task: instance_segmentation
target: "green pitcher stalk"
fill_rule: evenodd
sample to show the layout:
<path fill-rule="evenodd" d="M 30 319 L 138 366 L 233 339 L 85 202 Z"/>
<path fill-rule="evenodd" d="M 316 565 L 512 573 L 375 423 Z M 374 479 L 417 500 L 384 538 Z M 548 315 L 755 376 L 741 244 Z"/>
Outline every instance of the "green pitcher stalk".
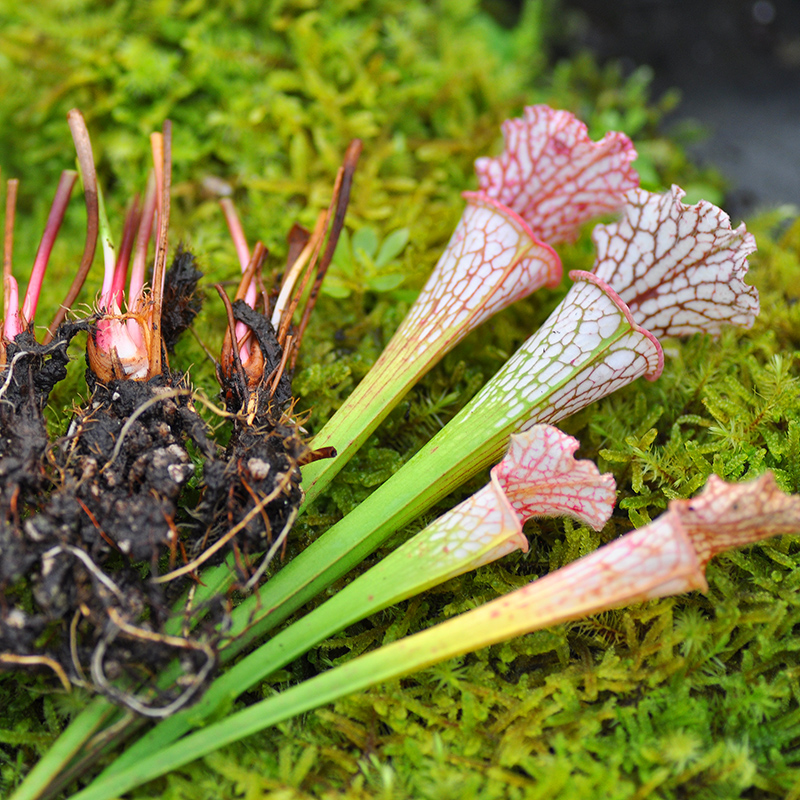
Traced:
<path fill-rule="evenodd" d="M 221 675 L 198 704 L 163 721 L 117 758 L 103 774 L 114 774 L 165 747 L 204 720 L 215 717 L 245 691 L 334 633 L 380 610 L 518 549 L 528 551 L 528 543 L 521 529 L 525 521 L 534 516 L 569 515 L 599 531 L 613 511 L 615 496 L 613 476 L 600 474 L 593 462 L 573 459 L 579 442 L 551 426 L 541 425 L 512 438 L 505 459 L 491 470 L 491 480 L 485 487 L 452 509 L 302 619 L 302 623 L 286 628 Z"/>
<path fill-rule="evenodd" d="M 714 554 L 773 536 L 800 530 L 800 496 L 783 495 L 769 472 L 749 484 L 728 484 L 712 475 L 704 492 L 690 500 L 671 500 L 668 512 L 650 524 L 619 539 L 541 579 L 443 623 L 380 648 L 238 712 L 125 769 L 102 777 L 74 796 L 74 800 L 106 800 L 263 729 L 354 692 L 516 636 L 628 604 L 699 589 L 706 591 L 705 567 Z"/>

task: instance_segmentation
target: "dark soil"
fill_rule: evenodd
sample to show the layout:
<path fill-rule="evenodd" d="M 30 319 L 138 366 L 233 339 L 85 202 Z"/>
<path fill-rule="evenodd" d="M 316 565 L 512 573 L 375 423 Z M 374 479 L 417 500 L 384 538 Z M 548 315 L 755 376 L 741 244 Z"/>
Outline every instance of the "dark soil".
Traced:
<path fill-rule="evenodd" d="M 0 530 L 3 600 L 0 612 L 0 649 L 6 656 L 4 664 L 14 666 L 21 657 L 36 657 L 40 666 L 62 671 L 72 682 L 90 686 L 142 713 L 160 715 L 174 703 L 189 701 L 209 679 L 216 657 L 210 625 L 225 612 L 227 598 L 216 598 L 216 613 L 206 616 L 206 624 L 192 638 L 167 636 L 164 632 L 175 596 L 187 586 L 181 581 L 163 585 L 147 580 L 148 574 L 158 574 L 161 562 L 174 562 L 182 546 L 176 521 L 180 494 L 194 469 L 185 445 L 188 440 L 208 459 L 216 452 L 180 378 L 166 373 L 148 382 L 112 381 L 107 386 L 97 382 L 88 408 L 80 411 L 50 458 L 60 480 L 47 498 L 25 518 L 7 507 Z M 14 416 L 8 427 L 20 438 L 35 428 L 39 433 L 34 443 L 40 449 L 29 457 L 36 467 L 21 467 L 20 485 L 26 489 L 43 475 L 41 457 L 48 444 L 42 421 L 24 413 Z M 176 686 L 159 692 L 154 689 L 157 674 L 177 655 L 182 657 L 184 676 Z M 23 395 L 22 410 L 36 409 L 33 392 Z M 30 590 L 14 585 L 24 575 Z M 142 684 L 148 688 L 141 697 L 135 688 Z M 130 694 L 118 687 L 134 686 Z"/>
<path fill-rule="evenodd" d="M 52 342 L 47 345 L 39 345 L 30 332 L 21 333 L 6 348 L 6 367 L 0 373 L 0 518 L 18 523 L 20 517 L 30 505 L 35 506 L 41 499 L 41 493 L 44 486 L 44 457 L 48 442 L 43 411 L 54 385 L 66 376 L 66 366 L 68 362 L 67 347 L 74 335 L 87 325 L 69 323 L 61 326 Z"/>

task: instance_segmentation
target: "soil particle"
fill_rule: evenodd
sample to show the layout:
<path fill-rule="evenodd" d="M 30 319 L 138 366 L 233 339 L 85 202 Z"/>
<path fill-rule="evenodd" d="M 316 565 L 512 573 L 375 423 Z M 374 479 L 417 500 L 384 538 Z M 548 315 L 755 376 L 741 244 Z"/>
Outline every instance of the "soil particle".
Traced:
<path fill-rule="evenodd" d="M 214 541 L 235 525 L 244 523 L 235 540 L 245 555 L 263 551 L 293 523 L 302 498 L 300 486 L 301 477 L 298 462 L 307 449 L 294 426 L 280 422 L 260 426 L 236 425 L 222 464 L 212 469 L 206 469 L 204 477 L 205 489 L 203 512 L 207 519 L 211 519 L 209 540 Z"/>

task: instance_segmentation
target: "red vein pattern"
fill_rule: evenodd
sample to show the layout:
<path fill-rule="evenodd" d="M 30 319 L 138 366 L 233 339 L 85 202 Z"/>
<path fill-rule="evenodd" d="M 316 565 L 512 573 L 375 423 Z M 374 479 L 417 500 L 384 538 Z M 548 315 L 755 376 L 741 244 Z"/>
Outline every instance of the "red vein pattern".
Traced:
<path fill-rule="evenodd" d="M 800 495 L 788 496 L 779 489 L 770 473 L 766 473 L 756 480 L 741 484 L 729 484 L 712 475 L 705 490 L 692 500 L 672 500 L 667 512 L 653 522 L 530 584 L 459 618 L 474 631 L 485 619 L 495 631 L 505 628 L 502 638 L 632 603 L 681 593 L 695 589 L 706 590 L 705 567 L 711 555 L 776 535 L 800 531 Z M 440 636 L 446 636 L 444 623 Z"/>
<path fill-rule="evenodd" d="M 611 515 L 615 502 L 615 483 L 612 474 L 600 474 L 597 466 L 590 460 L 575 460 L 574 455 L 580 444 L 576 439 L 549 425 L 535 425 L 523 433 L 511 436 L 507 455 L 492 471 L 492 477 L 502 488 L 509 501 L 523 522 L 533 516 L 572 516 L 599 531 Z"/>
<path fill-rule="evenodd" d="M 570 290 L 539 331 L 527 340 L 495 377 L 451 424 L 454 428 L 464 416 L 465 424 L 476 425 L 476 421 L 466 421 L 470 409 L 490 421 L 487 426 L 503 436 L 507 433 L 526 429 L 536 423 L 560 420 L 643 375 L 658 375 L 664 357 L 657 340 L 633 322 L 626 307 L 604 287 L 590 280 L 580 280 Z"/>
<path fill-rule="evenodd" d="M 526 429 L 536 423 L 558 421 L 640 377 L 657 378 L 663 367 L 663 352 L 657 336 L 700 332 L 717 333 L 723 323 L 751 326 L 758 309 L 758 290 L 743 283 L 747 257 L 755 248 L 754 238 L 743 229 L 731 230 L 728 216 L 706 201 L 690 207 L 679 202 L 683 191 L 676 187 L 662 195 L 632 189 L 620 222 L 598 226 L 593 236 L 599 247 L 595 272 L 571 271 L 575 284 L 538 332 L 528 339 L 503 368 L 450 424 L 451 431 L 481 430 L 487 454 L 501 447 L 507 434 Z"/>
<path fill-rule="evenodd" d="M 550 244 L 573 240 L 582 224 L 593 217 L 619 209 L 624 202 L 624 192 L 639 185 L 639 177 L 631 165 L 637 154 L 629 138 L 624 133 L 610 132 L 597 143 L 588 136 L 586 126 L 569 112 L 539 105 L 524 108 L 524 118 L 508 120 L 502 126 L 505 142 L 505 151 L 498 158 L 479 158 L 475 164 L 481 190 L 516 212 L 529 224 L 535 235 Z"/>
<path fill-rule="evenodd" d="M 387 559 L 412 558 L 414 565 L 414 572 L 417 577 L 430 568 L 445 573 L 450 577 L 491 562 L 517 550 L 528 551 L 529 547 L 528 540 L 522 532 L 522 525 L 518 516 L 501 487 L 495 481 L 491 481 L 464 501 L 440 517 Z"/>
<path fill-rule="evenodd" d="M 514 627 L 533 629 L 550 626 L 567 620 L 580 618 L 622 605 L 705 587 L 702 572 L 698 573 L 697 556 L 684 537 L 676 532 L 671 520 L 663 515 L 646 527 L 626 535 L 592 553 L 493 602 L 494 608 L 488 611 Z M 526 615 L 532 623 L 528 628 Z"/>
<path fill-rule="evenodd" d="M 470 331 L 499 311 L 543 286 L 557 286 L 561 279 L 562 271 L 560 259 L 550 247 L 538 241 L 520 217 L 482 194 L 464 192 L 467 206 L 444 252 L 418 298 L 394 338 L 399 342 L 411 337 L 416 345 L 407 349 L 406 358 L 416 358 L 429 349 L 435 348 L 439 355 L 450 349 Z"/>
<path fill-rule="evenodd" d="M 593 238 L 598 252 L 594 274 L 610 285 L 628 306 L 637 322 L 657 337 L 685 335 L 700 331 L 717 335 L 724 323 L 750 328 L 759 310 L 758 291 L 743 282 L 747 269 L 746 258 L 756 250 L 755 238 L 741 225 L 732 231 L 729 216 L 706 200 L 691 206 L 679 202 L 685 193 L 676 185 L 668 192 L 656 195 L 636 188 L 629 192 L 620 222 L 595 227 Z"/>
<path fill-rule="evenodd" d="M 697 497 L 686 500 L 672 500 L 669 505 L 669 513 L 674 515 L 694 546 L 700 563 L 704 565 L 718 552 L 747 544 L 780 534 L 800 530 L 800 496 L 788 496 L 781 491 L 770 471 L 753 481 L 739 484 L 729 484 L 715 475 L 710 476 L 705 488 Z"/>
<path fill-rule="evenodd" d="M 570 516 L 600 531 L 610 517 L 615 503 L 615 482 L 610 474 L 601 475 L 593 462 L 573 458 L 579 441 L 548 425 L 538 425 L 523 433 L 512 437 L 506 456 L 491 471 L 491 481 L 457 506 L 443 515 L 390 556 L 376 568 L 398 574 L 393 563 L 412 559 L 417 580 L 428 568 L 452 575 L 488 563 L 518 549 L 528 552 L 528 543 L 521 526 L 532 516 Z"/>

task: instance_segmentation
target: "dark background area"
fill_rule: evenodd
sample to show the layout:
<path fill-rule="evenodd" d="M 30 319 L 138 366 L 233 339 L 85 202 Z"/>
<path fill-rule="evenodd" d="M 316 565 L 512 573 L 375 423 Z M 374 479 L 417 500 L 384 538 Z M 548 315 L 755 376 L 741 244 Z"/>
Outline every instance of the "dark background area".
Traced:
<path fill-rule="evenodd" d="M 705 135 L 688 149 L 697 162 L 716 166 L 729 181 L 730 189 L 725 208 L 737 219 L 754 211 L 787 203 L 800 205 L 800 0 L 561 0 L 563 27 L 555 56 L 568 56 L 589 48 L 601 63 L 611 59 L 620 60 L 628 70 L 645 63 L 654 69 L 653 92 L 655 97 L 674 86 L 681 90 L 682 99 L 676 110 L 664 120 L 665 129 L 697 121 Z"/>

